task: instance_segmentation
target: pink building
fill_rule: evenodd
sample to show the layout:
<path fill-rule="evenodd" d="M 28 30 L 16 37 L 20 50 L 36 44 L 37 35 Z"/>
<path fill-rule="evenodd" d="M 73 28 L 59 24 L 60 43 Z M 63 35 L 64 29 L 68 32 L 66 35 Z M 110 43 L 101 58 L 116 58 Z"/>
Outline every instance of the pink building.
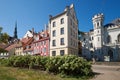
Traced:
<path fill-rule="evenodd" d="M 38 55 L 45 56 L 49 56 L 49 37 L 48 30 L 44 31 L 43 31 L 39 33 L 35 34 L 34 35 L 33 49 L 33 55 Z"/>

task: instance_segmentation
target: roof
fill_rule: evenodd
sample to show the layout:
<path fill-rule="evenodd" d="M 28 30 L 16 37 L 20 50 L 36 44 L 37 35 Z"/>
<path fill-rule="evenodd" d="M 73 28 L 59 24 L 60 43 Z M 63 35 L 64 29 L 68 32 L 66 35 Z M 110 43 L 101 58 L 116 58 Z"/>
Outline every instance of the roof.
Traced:
<path fill-rule="evenodd" d="M 105 25 L 104 26 L 104 27 L 115 26 L 115 24 L 113 23 L 109 23 Z"/>
<path fill-rule="evenodd" d="M 33 48 L 28 48 L 30 49 L 25 49 L 24 52 L 33 51 Z"/>
<path fill-rule="evenodd" d="M 51 20 L 56 18 L 60 16 L 65 14 L 67 11 L 65 11 L 55 16 L 53 16 L 49 19 Z"/>
<path fill-rule="evenodd" d="M 9 51 L 14 48 L 15 48 L 17 44 L 15 43 L 12 44 L 6 48 L 4 49 L 8 51 Z"/>
<path fill-rule="evenodd" d="M 32 38 L 33 40 L 33 37 L 26 37 L 28 38 L 24 38 L 20 41 L 24 44 L 28 43 Z"/>
<path fill-rule="evenodd" d="M 6 46 L 6 44 L 4 43 L 0 43 L 0 48 L 3 48 L 3 50 Z"/>
<path fill-rule="evenodd" d="M 105 25 L 103 26 L 106 27 L 118 25 L 120 25 L 120 18 L 118 18 L 112 21 L 112 22 Z"/>
<path fill-rule="evenodd" d="M 26 46 L 31 44 L 33 41 L 34 40 L 33 37 L 26 37 L 28 38 L 24 38 L 21 40 L 23 47 L 24 50 Z"/>
<path fill-rule="evenodd" d="M 35 41 L 37 40 L 34 40 L 35 43 L 38 42 L 45 40 L 48 40 L 49 39 L 49 35 L 48 30 L 44 30 L 46 31 L 43 31 L 37 34 L 38 37 L 39 35 L 39 40 Z"/>

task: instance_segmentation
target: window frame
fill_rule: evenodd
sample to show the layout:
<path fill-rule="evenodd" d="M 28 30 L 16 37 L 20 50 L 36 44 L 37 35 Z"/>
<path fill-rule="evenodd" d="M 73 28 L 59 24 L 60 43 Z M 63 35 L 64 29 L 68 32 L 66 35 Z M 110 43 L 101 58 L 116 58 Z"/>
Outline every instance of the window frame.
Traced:
<path fill-rule="evenodd" d="M 56 46 L 56 40 L 52 40 L 52 46 Z"/>
<path fill-rule="evenodd" d="M 64 33 L 64 27 L 62 28 L 60 28 L 60 34 L 63 35 Z"/>
<path fill-rule="evenodd" d="M 56 51 L 52 51 L 52 56 L 56 56 Z"/>
<path fill-rule="evenodd" d="M 65 52 L 65 50 L 60 50 L 60 56 L 64 56 Z M 62 53 L 62 54 L 61 55 L 61 53 Z"/>
<path fill-rule="evenodd" d="M 56 22 L 54 21 L 52 25 L 54 27 L 56 27 Z"/>
<path fill-rule="evenodd" d="M 60 38 L 60 45 L 65 45 L 64 40 L 64 38 Z"/>
<path fill-rule="evenodd" d="M 64 18 L 61 18 L 60 23 L 63 24 L 64 24 Z"/>
<path fill-rule="evenodd" d="M 52 32 L 52 36 L 55 37 L 56 35 L 56 30 L 53 30 Z"/>

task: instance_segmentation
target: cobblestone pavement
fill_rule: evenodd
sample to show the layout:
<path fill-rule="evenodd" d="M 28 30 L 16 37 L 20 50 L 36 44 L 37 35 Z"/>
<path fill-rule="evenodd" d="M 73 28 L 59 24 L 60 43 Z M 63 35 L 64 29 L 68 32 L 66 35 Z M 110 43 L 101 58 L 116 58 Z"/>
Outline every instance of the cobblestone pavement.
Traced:
<path fill-rule="evenodd" d="M 93 72 L 94 71 L 96 74 L 96 76 L 92 79 L 89 80 L 120 80 L 120 66 L 113 66 L 99 65 L 92 65 Z"/>

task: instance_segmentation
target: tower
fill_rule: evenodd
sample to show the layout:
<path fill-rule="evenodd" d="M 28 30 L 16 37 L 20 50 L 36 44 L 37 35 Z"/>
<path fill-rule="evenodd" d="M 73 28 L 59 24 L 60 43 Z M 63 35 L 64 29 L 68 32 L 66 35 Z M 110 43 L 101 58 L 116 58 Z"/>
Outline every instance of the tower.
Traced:
<path fill-rule="evenodd" d="M 92 19 L 93 24 L 94 28 L 94 45 L 93 43 L 96 55 L 99 54 L 100 55 L 102 53 L 103 39 L 103 34 L 104 36 L 103 31 L 103 26 L 104 18 L 103 13 L 99 13 L 101 14 L 94 15 Z M 98 57 L 100 58 L 100 56 L 97 56 Z"/>
<path fill-rule="evenodd" d="M 18 38 L 17 33 L 17 20 L 15 23 L 14 35 L 14 38 L 18 39 L 16 38 Z"/>

